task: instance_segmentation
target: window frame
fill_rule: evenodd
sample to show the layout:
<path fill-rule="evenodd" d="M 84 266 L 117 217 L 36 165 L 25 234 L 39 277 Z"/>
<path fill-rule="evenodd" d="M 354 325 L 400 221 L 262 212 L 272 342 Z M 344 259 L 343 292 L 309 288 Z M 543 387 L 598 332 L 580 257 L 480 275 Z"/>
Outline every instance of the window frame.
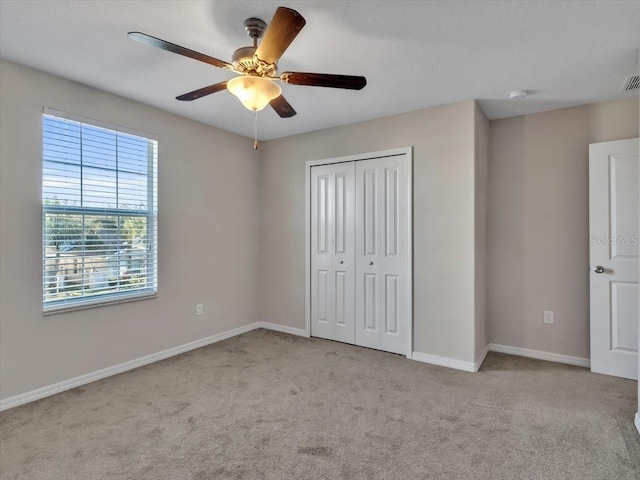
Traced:
<path fill-rule="evenodd" d="M 159 280 L 158 275 L 158 173 L 159 143 L 156 135 L 129 128 L 100 121 L 50 108 L 44 107 L 40 122 L 41 130 L 41 152 L 40 159 L 42 168 L 40 182 L 41 187 L 42 241 L 41 259 L 42 263 L 41 279 L 43 316 L 53 314 L 147 299 L 157 297 Z M 44 117 L 53 117 L 128 135 L 140 137 L 149 142 L 149 154 L 146 177 L 147 181 L 146 209 L 107 208 L 57 204 L 45 204 L 44 193 L 45 169 L 44 148 Z M 147 268 L 151 270 L 151 275 L 147 274 L 145 278 L 153 280 L 153 284 L 146 288 L 141 288 L 134 291 L 123 291 L 99 293 L 74 299 L 64 298 L 56 300 L 46 300 L 47 270 L 47 257 L 46 218 L 50 215 L 77 215 L 83 217 L 83 230 L 85 216 L 114 217 L 119 225 L 120 217 L 140 217 L 146 219 L 146 238 L 149 245 L 144 254 Z M 119 256 L 117 259 L 119 266 L 122 260 Z M 115 168 L 116 175 L 119 170 Z M 87 243 L 83 241 L 83 246 Z"/>

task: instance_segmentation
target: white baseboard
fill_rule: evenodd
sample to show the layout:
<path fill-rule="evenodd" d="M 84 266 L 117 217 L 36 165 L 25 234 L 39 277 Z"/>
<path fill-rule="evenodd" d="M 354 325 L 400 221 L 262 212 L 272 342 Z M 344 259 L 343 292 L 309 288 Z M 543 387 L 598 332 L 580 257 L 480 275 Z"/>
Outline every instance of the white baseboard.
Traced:
<path fill-rule="evenodd" d="M 275 324 L 267 322 L 259 322 L 260 328 L 276 331 L 293 335 L 305 337 L 309 338 L 309 336 L 304 329 L 300 329 L 292 327 Z"/>
<path fill-rule="evenodd" d="M 455 369 L 469 372 L 473 372 L 477 371 L 475 362 L 469 362 L 451 358 L 417 352 L 413 352 L 411 356 L 412 360 Z"/>
<path fill-rule="evenodd" d="M 590 368 L 590 359 L 586 358 L 568 356 L 564 355 L 541 351 L 509 346 L 490 343 L 489 346 L 489 351 L 514 355 L 565 364 L 582 367 Z"/>
<path fill-rule="evenodd" d="M 634 420 L 635 427 L 640 435 L 640 412 L 636 412 Z"/>
<path fill-rule="evenodd" d="M 474 364 L 474 372 L 477 372 L 480 368 L 486 357 L 489 351 L 489 344 L 487 344 L 485 348 L 478 358 Z"/>
<path fill-rule="evenodd" d="M 28 392 L 0 400 L 0 411 L 15 407 L 83 385 L 158 361 L 236 336 L 262 327 L 261 322 L 256 322 L 241 327 L 162 351 L 109 367 Z"/>
<path fill-rule="evenodd" d="M 208 345 L 260 328 L 271 330 L 303 337 L 309 337 L 305 330 L 266 322 L 256 322 L 192 342 L 103 369 L 8 398 L 0 400 L 0 411 L 15 407 L 111 376 Z M 488 352 L 491 351 L 574 365 L 589 368 L 590 363 L 589 359 L 562 355 L 489 343 L 476 362 L 469 362 L 451 358 L 417 352 L 412 352 L 410 358 L 416 361 L 447 367 L 469 372 L 477 372 L 482 364 Z M 635 423 L 640 433 L 640 417 L 636 414 Z"/>
<path fill-rule="evenodd" d="M 469 372 L 477 372 L 480 368 L 485 358 L 489 351 L 502 353 L 549 361 L 588 368 L 590 367 L 590 360 L 586 358 L 567 356 L 548 352 L 540 351 L 489 343 L 479 357 L 475 362 L 469 362 L 451 358 L 417 352 L 412 352 L 411 359 L 422 362 L 452 368 Z M 635 422 L 640 422 L 637 416 Z"/>
<path fill-rule="evenodd" d="M 15 407 L 83 385 L 155 362 L 236 336 L 256 329 L 262 328 L 299 336 L 308 337 L 305 330 L 264 322 L 256 322 L 182 345 L 142 357 L 110 367 L 76 377 L 45 387 L 4 399 L 0 400 L 0 411 L 6 410 Z"/>

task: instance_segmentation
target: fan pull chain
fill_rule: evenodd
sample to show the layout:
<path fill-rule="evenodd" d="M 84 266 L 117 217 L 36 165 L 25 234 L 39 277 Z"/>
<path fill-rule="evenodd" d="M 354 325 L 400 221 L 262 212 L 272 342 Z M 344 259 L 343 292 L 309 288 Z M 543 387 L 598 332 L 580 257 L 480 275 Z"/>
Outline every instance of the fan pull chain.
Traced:
<path fill-rule="evenodd" d="M 253 147 L 256 151 L 258 148 L 258 138 L 257 140 L 258 134 L 258 122 L 257 111 L 254 111 L 254 142 Z"/>

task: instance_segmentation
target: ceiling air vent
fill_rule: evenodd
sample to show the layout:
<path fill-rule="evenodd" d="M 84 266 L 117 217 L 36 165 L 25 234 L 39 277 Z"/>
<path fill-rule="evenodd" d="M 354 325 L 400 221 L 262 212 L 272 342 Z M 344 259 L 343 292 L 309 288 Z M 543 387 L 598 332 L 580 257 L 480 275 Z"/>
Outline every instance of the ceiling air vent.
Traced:
<path fill-rule="evenodd" d="M 637 75 L 632 75 L 628 77 L 625 81 L 623 88 L 623 91 L 627 91 L 640 89 L 640 75 L 636 74 Z"/>

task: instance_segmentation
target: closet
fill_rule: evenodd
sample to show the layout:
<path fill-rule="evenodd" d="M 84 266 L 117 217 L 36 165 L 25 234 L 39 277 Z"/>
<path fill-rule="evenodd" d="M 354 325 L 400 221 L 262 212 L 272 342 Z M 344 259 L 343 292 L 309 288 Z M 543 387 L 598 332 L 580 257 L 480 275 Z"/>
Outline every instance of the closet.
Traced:
<path fill-rule="evenodd" d="M 411 300 L 412 290 L 411 267 L 411 149 L 403 149 L 340 159 L 309 162 L 310 204 L 308 219 L 310 236 L 309 281 L 310 334 L 314 336 L 407 355 L 411 354 Z"/>

